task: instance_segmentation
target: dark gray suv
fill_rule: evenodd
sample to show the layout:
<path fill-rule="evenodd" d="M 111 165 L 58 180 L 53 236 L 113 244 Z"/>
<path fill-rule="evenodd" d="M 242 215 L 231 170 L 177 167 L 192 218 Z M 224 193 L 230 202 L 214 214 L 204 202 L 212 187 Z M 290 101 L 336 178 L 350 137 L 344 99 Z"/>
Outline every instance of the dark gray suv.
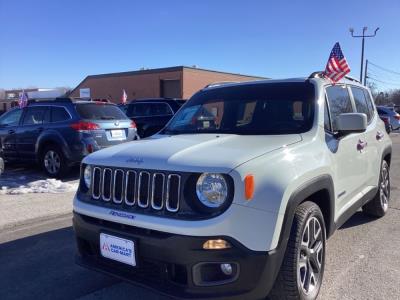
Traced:
<path fill-rule="evenodd" d="M 27 107 L 22 109 L 16 108 L 8 112 L 0 117 L 0 155 L 6 161 L 37 161 L 48 175 L 52 177 L 59 177 L 65 174 L 72 165 L 79 164 L 84 156 L 100 149 L 137 139 L 136 124 L 125 115 L 116 105 L 108 103 L 83 101 L 72 102 L 68 97 L 59 99 L 42 101 L 30 101 Z"/>

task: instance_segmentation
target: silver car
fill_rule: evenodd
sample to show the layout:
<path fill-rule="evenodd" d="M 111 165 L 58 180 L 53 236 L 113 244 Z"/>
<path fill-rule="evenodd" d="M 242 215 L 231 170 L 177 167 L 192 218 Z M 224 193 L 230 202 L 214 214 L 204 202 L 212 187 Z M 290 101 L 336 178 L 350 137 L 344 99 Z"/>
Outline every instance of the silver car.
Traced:
<path fill-rule="evenodd" d="M 392 130 L 396 130 L 400 128 L 400 114 L 399 114 L 391 108 L 389 107 L 381 106 L 377 106 L 377 109 L 379 116 L 389 118 L 389 123 Z"/>

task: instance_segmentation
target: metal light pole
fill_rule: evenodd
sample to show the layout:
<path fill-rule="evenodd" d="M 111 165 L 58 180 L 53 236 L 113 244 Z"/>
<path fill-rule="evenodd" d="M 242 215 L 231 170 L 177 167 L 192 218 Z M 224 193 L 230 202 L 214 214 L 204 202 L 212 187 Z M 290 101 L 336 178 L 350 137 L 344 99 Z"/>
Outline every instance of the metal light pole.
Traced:
<path fill-rule="evenodd" d="M 366 59 L 366 62 L 364 76 L 364 86 L 366 86 L 367 79 L 368 75 L 367 76 L 368 72 L 368 59 Z"/>
<path fill-rule="evenodd" d="M 351 33 L 352 37 L 357 38 L 362 38 L 362 44 L 361 57 L 361 61 L 360 78 L 360 82 L 362 82 L 363 76 L 363 68 L 364 56 L 364 52 L 365 38 L 374 37 L 375 37 L 377 32 L 379 29 L 379 27 L 376 28 L 373 35 L 365 35 L 366 32 L 368 28 L 367 27 L 363 27 L 363 31 L 362 35 L 354 35 L 354 29 L 352 28 L 349 29 L 350 33 Z"/>

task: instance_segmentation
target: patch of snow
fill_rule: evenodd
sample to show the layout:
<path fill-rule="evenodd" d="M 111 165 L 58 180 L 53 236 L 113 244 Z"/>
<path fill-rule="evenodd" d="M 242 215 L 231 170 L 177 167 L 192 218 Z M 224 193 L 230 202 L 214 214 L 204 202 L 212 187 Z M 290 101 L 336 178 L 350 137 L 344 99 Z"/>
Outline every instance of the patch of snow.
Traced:
<path fill-rule="evenodd" d="M 30 182 L 26 185 L 22 185 L 17 187 L 10 188 L 3 185 L 0 190 L 0 195 L 13 194 L 17 194 L 40 193 L 58 193 L 71 192 L 76 191 L 78 187 L 78 183 L 68 183 L 55 179 L 48 179 L 44 180 L 38 180 Z"/>

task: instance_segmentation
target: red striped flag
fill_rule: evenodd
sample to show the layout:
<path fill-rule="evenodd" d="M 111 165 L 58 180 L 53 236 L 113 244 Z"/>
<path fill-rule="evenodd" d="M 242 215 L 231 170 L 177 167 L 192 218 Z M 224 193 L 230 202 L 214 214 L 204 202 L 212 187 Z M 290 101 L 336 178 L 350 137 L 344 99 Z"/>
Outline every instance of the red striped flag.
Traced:
<path fill-rule="evenodd" d="M 350 69 L 345 58 L 341 49 L 339 43 L 336 43 L 333 48 L 329 57 L 324 74 L 327 77 L 334 82 L 336 82 L 343 78 L 344 76 L 350 72 Z"/>
<path fill-rule="evenodd" d="M 127 94 L 124 88 L 123 90 L 123 94 L 122 95 L 121 102 L 124 104 L 126 104 L 127 100 L 128 96 L 127 98 Z"/>

